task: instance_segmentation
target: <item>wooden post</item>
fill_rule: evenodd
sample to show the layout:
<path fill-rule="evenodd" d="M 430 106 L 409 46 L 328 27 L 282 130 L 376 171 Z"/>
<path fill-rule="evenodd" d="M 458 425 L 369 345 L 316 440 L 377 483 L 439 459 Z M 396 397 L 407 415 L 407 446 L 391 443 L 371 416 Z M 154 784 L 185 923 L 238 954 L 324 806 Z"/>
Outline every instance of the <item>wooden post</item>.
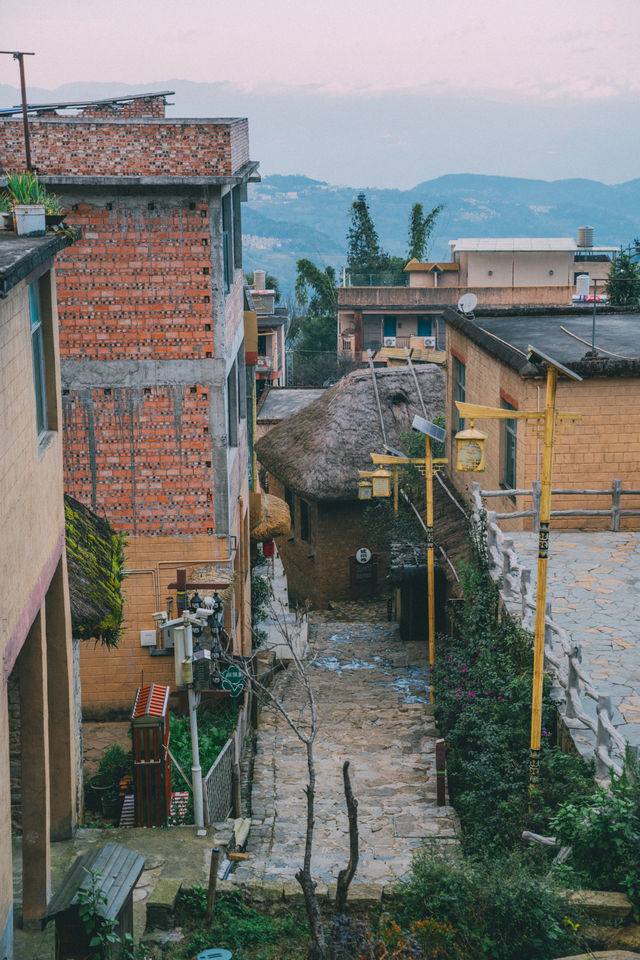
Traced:
<path fill-rule="evenodd" d="M 428 651 L 429 667 L 431 672 L 435 661 L 435 595 L 433 513 L 433 471 L 431 438 L 425 434 L 425 461 L 426 505 L 427 570 L 428 604 Z M 430 688 L 430 702 L 435 703 L 433 688 L 433 679 L 430 672 L 429 682 Z"/>
<path fill-rule="evenodd" d="M 579 662 L 581 658 L 581 647 L 579 643 L 574 643 L 572 650 L 568 657 L 567 697 L 565 711 L 565 717 L 571 719 L 576 718 L 576 713 L 570 691 L 575 690 L 579 695 L 579 676 L 574 661 L 576 658 Z"/>
<path fill-rule="evenodd" d="M 553 446 L 555 436 L 557 369 L 549 363 L 547 370 L 547 384 L 544 425 L 538 556 L 537 589 L 535 629 L 530 751 L 530 776 L 529 785 L 531 794 L 537 788 L 539 777 L 539 764 L 541 737 L 545 626 L 550 517 Z"/>
<path fill-rule="evenodd" d="M 503 548 L 502 559 L 503 557 L 502 582 L 502 591 L 505 599 L 511 598 L 512 594 L 511 584 L 509 579 L 509 575 L 511 571 L 511 566 L 510 551 L 513 550 L 514 544 L 514 540 L 505 540 Z"/>
<path fill-rule="evenodd" d="M 618 478 L 614 478 L 612 484 L 612 500 L 611 523 L 611 531 L 618 532 L 620 528 L 620 520 L 621 496 L 622 480 Z"/>
<path fill-rule="evenodd" d="M 207 901 L 207 921 L 210 923 L 212 919 L 215 902 L 218 869 L 220 856 L 220 849 L 216 847 L 212 849 L 211 856 L 208 888 Z"/>
<path fill-rule="evenodd" d="M 605 712 L 610 720 L 612 713 L 611 701 L 609 697 L 602 695 L 598 697 L 597 706 L 597 717 L 598 721 L 597 725 L 595 759 L 595 774 L 597 779 L 606 779 L 609 775 L 609 764 L 602 760 L 599 754 L 599 748 L 603 748 L 609 754 L 611 746 L 611 735 L 605 727 L 602 721 L 602 713 Z"/>
<path fill-rule="evenodd" d="M 541 486 L 539 481 L 535 480 L 532 483 L 532 509 L 533 513 L 532 520 L 532 532 L 539 532 L 540 514 Z"/>
<path fill-rule="evenodd" d="M 239 762 L 234 762 L 232 768 L 233 792 L 233 804 L 235 817 L 242 817 L 241 781 L 241 770 Z"/>
<path fill-rule="evenodd" d="M 436 784 L 436 804 L 438 807 L 446 805 L 446 762 L 445 739 L 437 739 L 435 745 Z"/>

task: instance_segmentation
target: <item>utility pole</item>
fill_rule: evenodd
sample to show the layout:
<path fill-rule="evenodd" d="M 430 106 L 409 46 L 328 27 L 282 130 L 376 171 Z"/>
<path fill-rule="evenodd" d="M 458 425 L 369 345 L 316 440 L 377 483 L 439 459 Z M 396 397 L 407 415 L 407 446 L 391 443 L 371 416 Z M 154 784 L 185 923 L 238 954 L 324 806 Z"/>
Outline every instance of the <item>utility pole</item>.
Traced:
<path fill-rule="evenodd" d="M 31 56 L 36 54 L 34 52 L 14 51 L 0 51 L 0 54 L 10 55 L 19 62 L 22 107 L 25 149 L 26 163 L 26 170 L 32 171 L 29 130 L 27 114 L 27 107 L 26 88 L 23 56 Z"/>

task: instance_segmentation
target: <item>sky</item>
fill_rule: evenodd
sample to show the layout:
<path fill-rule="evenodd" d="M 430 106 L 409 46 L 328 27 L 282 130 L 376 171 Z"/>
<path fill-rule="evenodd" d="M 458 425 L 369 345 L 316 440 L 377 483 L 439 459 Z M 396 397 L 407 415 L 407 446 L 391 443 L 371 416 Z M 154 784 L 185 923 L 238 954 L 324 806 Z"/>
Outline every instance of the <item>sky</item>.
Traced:
<path fill-rule="evenodd" d="M 543 106 L 563 117 L 580 116 L 593 126 L 595 157 L 592 174 L 582 157 L 579 175 L 599 177 L 614 182 L 631 177 L 632 161 L 609 148 L 609 173 L 602 165 L 604 144 L 597 145 L 599 127 L 637 102 L 640 86 L 637 58 L 640 12 L 638 0 L 458 0 L 454 4 L 432 0 L 325 0 L 322 4 L 308 0 L 182 0 L 110 0 L 108 5 L 91 0 L 32 0 L 3 21 L 2 47 L 36 51 L 36 56 L 25 59 L 29 85 L 50 90 L 71 82 L 117 82 L 142 88 L 172 78 L 199 83 L 229 83 L 229 102 L 257 95 L 275 105 L 274 127 L 286 124 L 286 109 L 279 114 L 276 103 L 304 95 L 310 117 L 319 106 L 333 103 L 347 118 L 341 150 L 346 159 L 359 157 L 357 143 L 349 141 L 349 116 L 356 115 L 359 103 L 372 122 L 393 127 L 393 101 L 400 97 L 416 104 L 413 123 L 421 123 L 421 102 L 431 104 L 430 120 L 437 135 L 455 138 L 458 148 L 469 146 L 455 115 L 457 106 L 472 102 L 486 108 L 491 136 L 495 141 L 493 169 L 491 152 L 481 154 L 485 173 L 503 172 L 500 139 L 509 139 L 514 107 L 536 111 Z M 287 165 L 286 137 L 277 163 L 281 172 L 321 174 L 323 144 L 308 143 L 309 171 L 300 168 L 304 155 L 295 154 L 296 168 Z M 572 175 L 571 142 L 563 144 L 560 161 L 541 164 L 540 176 Z M 17 85 L 17 66 L 9 56 L 0 57 L 0 84 Z M 532 176 L 531 163 L 514 153 L 511 174 Z M 427 171 L 433 176 L 449 172 L 445 155 Z M 630 151 L 637 126 L 624 131 L 624 152 Z M 386 170 L 373 163 L 371 174 L 382 186 Z M 388 184 L 402 181 L 400 170 L 386 169 Z M 434 122 L 433 109 L 440 102 L 448 115 Z M 337 166 L 327 154 L 325 167 L 332 175 Z M 394 130 L 389 134 L 400 148 L 403 138 Z M 389 105 L 387 113 L 374 106 L 383 100 Z M 272 143 L 263 143 L 271 165 Z M 574 157 L 579 158 L 582 142 L 575 144 Z M 273 140 L 283 135 L 274 129 Z"/>

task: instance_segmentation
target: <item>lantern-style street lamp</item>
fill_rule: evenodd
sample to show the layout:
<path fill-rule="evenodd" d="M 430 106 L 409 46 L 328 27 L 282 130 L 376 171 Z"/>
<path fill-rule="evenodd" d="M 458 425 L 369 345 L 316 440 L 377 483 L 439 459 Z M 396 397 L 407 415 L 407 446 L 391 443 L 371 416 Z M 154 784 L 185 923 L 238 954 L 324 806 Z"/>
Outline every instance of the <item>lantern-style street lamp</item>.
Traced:
<path fill-rule="evenodd" d="M 535 363 L 545 362 L 547 367 L 546 401 L 544 411 L 522 411 L 488 407 L 462 402 L 455 402 L 460 417 L 471 419 L 472 429 L 460 432 L 455 436 L 458 443 L 458 470 L 473 471 L 484 469 L 484 440 L 469 435 L 480 432 L 473 429 L 473 419 L 522 419 L 540 424 L 543 430 L 543 445 L 539 534 L 536 604 L 530 750 L 530 793 L 534 793 L 539 781 L 539 761 L 541 741 L 542 706 L 544 663 L 544 646 L 549 538 L 553 449 L 556 425 L 560 422 L 568 420 L 574 422 L 582 418 L 580 413 L 559 413 L 556 409 L 556 390 L 559 372 L 578 383 L 583 379 L 574 372 L 530 345 L 528 349 L 528 359 Z M 479 445 L 479 450 L 470 446 L 464 447 L 474 443 Z"/>
<path fill-rule="evenodd" d="M 457 432 L 455 438 L 457 445 L 457 471 L 472 472 L 480 472 L 485 470 L 485 450 L 484 445 L 488 435 L 474 428 L 474 422 L 471 418 L 470 428 Z"/>
<path fill-rule="evenodd" d="M 433 480 L 434 468 L 446 464 L 447 460 L 443 458 L 432 458 L 432 440 L 444 442 L 446 434 L 442 428 L 417 415 L 412 422 L 413 429 L 425 435 L 425 458 L 407 457 L 398 454 L 370 454 L 374 464 L 378 466 L 378 470 L 374 472 L 360 471 L 359 494 L 360 499 L 370 498 L 362 495 L 363 484 L 368 484 L 370 477 L 374 496 L 388 496 L 390 492 L 390 479 L 392 475 L 394 480 L 394 508 L 398 511 L 398 471 L 400 467 L 412 465 L 424 468 L 426 492 L 427 583 L 428 605 L 428 658 L 431 669 L 435 660 L 435 583 L 434 560 L 433 511 Z M 386 483 L 386 493 L 376 493 L 376 481 L 378 477 L 379 489 L 383 490 Z M 433 686 L 430 681 L 430 700 L 434 703 Z M 388 470 L 383 468 L 392 468 L 393 474 Z"/>

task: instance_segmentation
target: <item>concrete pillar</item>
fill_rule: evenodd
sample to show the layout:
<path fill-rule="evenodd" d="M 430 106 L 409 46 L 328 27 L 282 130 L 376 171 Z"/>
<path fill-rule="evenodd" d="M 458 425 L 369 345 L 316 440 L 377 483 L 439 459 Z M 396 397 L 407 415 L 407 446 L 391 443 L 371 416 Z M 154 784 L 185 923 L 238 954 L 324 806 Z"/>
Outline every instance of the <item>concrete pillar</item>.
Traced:
<path fill-rule="evenodd" d="M 46 638 L 49 726 L 49 762 L 56 789 L 51 791 L 50 804 L 50 828 L 51 842 L 71 838 L 76 825 L 75 777 L 76 755 L 73 688 L 73 656 L 68 589 L 66 571 L 66 557 L 63 551 L 46 596 Z"/>
<path fill-rule="evenodd" d="M 36 927 L 46 907 L 50 892 L 50 787 L 46 634 L 45 604 L 44 603 L 30 630 L 18 660 L 20 682 L 22 777 L 22 817 L 23 835 L 22 852 L 23 874 L 23 927 Z"/>

